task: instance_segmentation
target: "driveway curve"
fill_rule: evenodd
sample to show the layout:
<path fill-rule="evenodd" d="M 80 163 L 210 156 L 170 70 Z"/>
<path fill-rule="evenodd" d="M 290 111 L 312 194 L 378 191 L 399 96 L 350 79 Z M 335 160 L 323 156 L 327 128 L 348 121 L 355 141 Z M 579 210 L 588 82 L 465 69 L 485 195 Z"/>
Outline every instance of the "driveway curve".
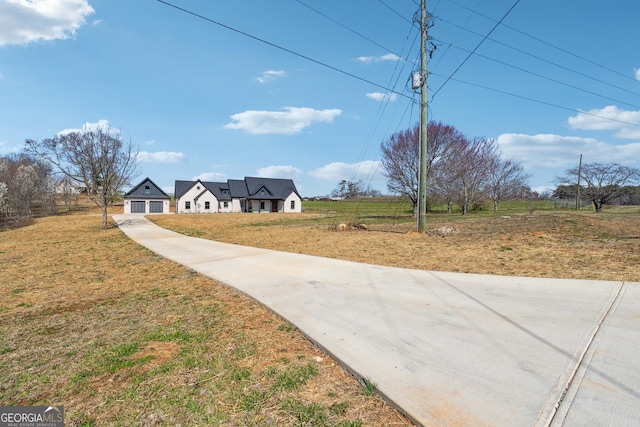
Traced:
<path fill-rule="evenodd" d="M 640 339 L 640 282 L 568 280 L 466 274 L 392 268 L 242 246 L 189 237 L 158 227 L 140 215 L 114 215 L 114 219 L 125 235 L 154 252 L 245 293 L 287 319 L 358 378 L 372 380 L 383 397 L 421 426 L 529 426 L 640 425 L 640 359 L 637 352 Z"/>

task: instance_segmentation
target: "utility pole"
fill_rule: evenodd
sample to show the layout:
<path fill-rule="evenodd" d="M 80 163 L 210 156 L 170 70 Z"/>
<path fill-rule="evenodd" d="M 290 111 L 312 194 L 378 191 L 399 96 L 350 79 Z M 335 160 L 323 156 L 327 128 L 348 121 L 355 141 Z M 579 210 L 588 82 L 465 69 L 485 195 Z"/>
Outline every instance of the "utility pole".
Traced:
<path fill-rule="evenodd" d="M 427 174 L 428 131 L 427 110 L 427 32 L 428 30 L 427 23 L 426 0 L 421 0 L 421 16 L 420 20 L 421 30 L 421 77 L 420 85 L 421 91 L 420 112 L 420 149 L 419 182 L 418 195 L 417 230 L 420 234 L 426 232 L 426 219 L 427 201 L 426 196 Z"/>

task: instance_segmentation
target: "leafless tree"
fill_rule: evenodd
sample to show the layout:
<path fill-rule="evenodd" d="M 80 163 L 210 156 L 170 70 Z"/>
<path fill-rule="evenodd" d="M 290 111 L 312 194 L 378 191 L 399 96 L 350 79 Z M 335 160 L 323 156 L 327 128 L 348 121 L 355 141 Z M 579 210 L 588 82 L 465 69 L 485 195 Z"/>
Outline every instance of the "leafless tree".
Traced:
<path fill-rule="evenodd" d="M 138 153 L 131 142 L 125 142 L 122 138 L 119 131 L 109 127 L 104 128 L 100 127 L 94 130 L 86 129 L 82 131 L 63 134 L 37 142 L 33 140 L 26 140 L 26 149 L 29 153 L 42 157 L 54 165 L 60 172 L 73 181 L 82 183 L 87 190 L 87 195 L 102 211 L 102 226 L 107 229 L 108 207 L 119 194 L 122 188 L 130 183 L 139 173 L 139 168 L 136 157 Z"/>
<path fill-rule="evenodd" d="M 419 124 L 412 128 L 394 134 L 388 139 L 382 142 L 381 147 L 384 173 L 388 180 L 387 185 L 389 190 L 393 193 L 402 195 L 410 199 L 414 206 L 414 210 L 417 205 L 418 195 L 420 143 L 420 128 Z M 428 127 L 427 174 L 428 187 L 434 184 L 432 175 L 436 175 L 435 169 L 445 165 L 450 157 L 455 153 L 456 145 L 464 140 L 464 136 L 452 126 L 437 122 L 429 122 Z"/>
<path fill-rule="evenodd" d="M 462 214 L 466 215 L 471 207 L 480 202 L 484 196 L 483 190 L 489 174 L 490 167 L 494 162 L 497 155 L 497 145 L 494 139 L 476 138 L 472 138 L 456 155 L 452 167 L 455 173 L 459 183 L 459 203 L 462 208 Z"/>
<path fill-rule="evenodd" d="M 0 182 L 0 216 L 4 213 L 6 208 L 8 204 L 8 191 L 7 186 L 5 182 Z"/>
<path fill-rule="evenodd" d="M 574 185 L 578 180 L 578 174 L 580 174 L 581 182 L 585 184 L 581 192 L 583 196 L 592 202 L 596 212 L 601 212 L 603 206 L 620 195 L 620 191 L 625 185 L 632 184 L 640 180 L 640 169 L 621 165 L 616 163 L 591 163 L 587 164 L 583 164 L 581 170 L 577 167 L 571 168 L 566 170 L 564 175 L 556 178 L 557 185 Z"/>
<path fill-rule="evenodd" d="M 499 203 L 504 200 L 516 197 L 521 194 L 523 187 L 528 187 L 527 182 L 531 175 L 525 173 L 521 164 L 515 160 L 511 159 L 504 159 L 500 156 L 495 156 L 491 165 L 490 163 L 487 179 L 487 195 L 493 202 L 493 208 L 494 212 L 498 212 Z"/>
<path fill-rule="evenodd" d="M 4 182 L 6 190 L 3 213 L 6 216 L 19 216 L 32 217 L 36 208 L 40 214 L 48 215 L 55 212 L 55 200 L 51 184 L 51 168 L 45 163 L 23 153 L 19 154 L 13 154 L 0 159 L 0 182 Z"/>

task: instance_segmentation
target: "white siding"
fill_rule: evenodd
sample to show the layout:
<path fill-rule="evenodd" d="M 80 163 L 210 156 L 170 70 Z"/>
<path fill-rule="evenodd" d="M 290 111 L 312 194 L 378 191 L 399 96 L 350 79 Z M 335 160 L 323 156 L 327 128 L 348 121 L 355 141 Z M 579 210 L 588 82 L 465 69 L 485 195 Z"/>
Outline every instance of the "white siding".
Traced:
<path fill-rule="evenodd" d="M 234 207 L 232 201 L 219 201 L 219 212 L 224 213 L 229 213 L 234 212 Z M 225 202 L 227 205 L 227 207 L 225 207 Z"/>
<path fill-rule="evenodd" d="M 202 193 L 205 189 L 204 185 L 198 181 L 197 183 L 176 201 L 176 213 L 204 213 L 209 212 L 213 213 L 217 212 L 218 202 L 214 195 L 207 190 L 207 193 L 200 196 L 196 202 L 195 198 Z M 206 200 L 210 202 L 210 209 L 208 212 L 204 209 Z M 186 209 L 186 203 L 190 201 L 190 209 Z M 199 204 L 201 208 L 197 208 Z"/>
<path fill-rule="evenodd" d="M 234 199 L 230 202 L 231 208 L 231 212 L 242 212 L 242 207 L 240 199 Z"/>
<path fill-rule="evenodd" d="M 216 197 L 209 191 L 201 195 L 195 202 L 195 213 L 218 213 L 218 201 Z M 207 201 L 210 207 L 207 210 Z"/>
<path fill-rule="evenodd" d="M 300 197 L 294 192 L 293 192 L 285 199 L 284 204 L 284 212 L 294 212 L 298 213 L 302 212 L 302 205 Z M 294 203 L 294 209 L 291 209 L 291 204 L 292 200 Z"/>

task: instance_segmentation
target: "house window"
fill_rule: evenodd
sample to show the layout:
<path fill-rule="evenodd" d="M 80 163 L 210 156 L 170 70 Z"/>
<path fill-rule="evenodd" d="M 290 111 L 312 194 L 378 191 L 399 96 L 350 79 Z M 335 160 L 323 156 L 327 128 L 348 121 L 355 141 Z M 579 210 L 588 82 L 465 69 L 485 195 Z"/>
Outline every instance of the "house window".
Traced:
<path fill-rule="evenodd" d="M 291 210 L 295 210 L 295 200 L 291 200 L 290 208 Z"/>
<path fill-rule="evenodd" d="M 265 203 L 266 202 L 262 201 L 260 203 L 260 210 L 264 210 L 265 208 Z"/>
<path fill-rule="evenodd" d="M 205 201 L 205 209 L 208 210 L 210 209 L 210 203 L 209 201 Z"/>
<path fill-rule="evenodd" d="M 150 187 L 149 185 L 145 185 L 145 188 L 144 193 L 146 194 L 150 194 Z"/>
<path fill-rule="evenodd" d="M 185 208 L 186 210 L 190 210 L 191 208 L 191 203 L 190 201 L 186 201 L 185 204 Z"/>
<path fill-rule="evenodd" d="M 199 185 L 195 187 L 197 188 L 195 189 L 200 190 L 200 186 Z"/>
<path fill-rule="evenodd" d="M 226 200 L 224 203 L 223 201 L 223 206 L 224 208 L 228 208 L 228 203 Z"/>

